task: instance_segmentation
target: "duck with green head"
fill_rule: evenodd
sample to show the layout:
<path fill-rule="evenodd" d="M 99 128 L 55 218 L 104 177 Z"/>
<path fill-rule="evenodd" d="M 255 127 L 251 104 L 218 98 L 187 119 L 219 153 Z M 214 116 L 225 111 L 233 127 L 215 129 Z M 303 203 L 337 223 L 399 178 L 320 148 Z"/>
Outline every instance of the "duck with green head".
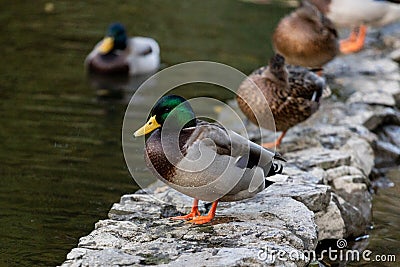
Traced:
<path fill-rule="evenodd" d="M 195 224 L 203 224 L 212 220 L 215 215 L 218 201 L 237 201 L 253 197 L 253 196 L 273 183 L 265 178 L 282 172 L 282 166 L 272 161 L 276 159 L 281 159 L 278 155 L 219 125 L 197 119 L 189 102 L 177 95 L 167 95 L 158 100 L 151 112 L 148 122 L 134 133 L 135 137 L 147 135 L 145 146 L 145 160 L 148 167 L 156 177 L 178 191 L 194 198 L 194 201 L 191 212 L 187 215 L 171 218 L 186 220 Z M 211 209 L 207 215 L 201 217 L 198 207 L 198 200 L 213 202 Z"/>
<path fill-rule="evenodd" d="M 87 57 L 85 61 L 85 66 L 89 71 L 104 74 L 128 74 L 133 75 L 150 73 L 158 70 L 160 62 L 160 47 L 154 39 L 146 37 L 136 37 L 128 38 L 125 28 L 121 23 L 114 23 L 109 26 L 106 36 L 102 41 L 98 43 L 92 51 Z"/>

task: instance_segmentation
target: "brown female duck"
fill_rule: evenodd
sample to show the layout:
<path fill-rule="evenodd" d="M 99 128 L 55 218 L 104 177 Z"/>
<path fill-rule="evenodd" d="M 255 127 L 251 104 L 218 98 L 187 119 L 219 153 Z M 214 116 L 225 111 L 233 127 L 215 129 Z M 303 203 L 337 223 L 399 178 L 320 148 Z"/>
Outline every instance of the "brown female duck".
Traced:
<path fill-rule="evenodd" d="M 237 94 L 237 101 L 240 108 L 249 120 L 257 125 L 267 129 L 271 129 L 271 123 L 270 114 L 273 115 L 276 130 L 283 132 L 275 142 L 261 144 L 269 149 L 279 145 L 288 129 L 310 117 L 318 109 L 320 100 L 324 91 L 329 91 L 326 87 L 325 80 L 314 73 L 303 67 L 297 66 L 289 66 L 289 72 L 285 64 L 285 58 L 276 53 L 271 59 L 268 66 L 256 70 L 240 85 Z"/>
<path fill-rule="evenodd" d="M 300 7 L 295 10 L 290 14 L 284 17 L 279 23 L 273 34 L 273 43 L 275 51 L 284 56 L 288 64 L 298 65 L 306 67 L 319 68 L 334 58 L 339 53 L 338 37 L 337 33 L 331 21 L 327 18 L 313 5 L 307 1 L 303 1 Z"/>

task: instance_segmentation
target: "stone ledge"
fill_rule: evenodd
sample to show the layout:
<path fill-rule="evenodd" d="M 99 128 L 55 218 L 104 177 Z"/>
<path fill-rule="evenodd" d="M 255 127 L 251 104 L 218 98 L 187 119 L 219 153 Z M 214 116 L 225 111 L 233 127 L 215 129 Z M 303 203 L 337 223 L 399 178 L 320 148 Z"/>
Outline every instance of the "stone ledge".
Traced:
<path fill-rule="evenodd" d="M 371 199 L 369 176 L 376 160 L 376 155 L 381 156 L 379 161 L 400 161 L 399 137 L 400 127 L 400 116 L 396 108 L 399 104 L 399 66 L 384 52 L 371 49 L 366 49 L 360 53 L 338 58 L 328 65 L 325 71 L 335 87 L 345 88 L 348 95 L 346 103 L 331 100 L 327 100 L 313 117 L 289 131 L 280 149 L 288 161 L 284 168 L 284 174 L 272 177 L 277 182 L 253 198 L 245 201 L 230 203 L 221 203 L 215 219 L 211 224 L 195 226 L 165 218 L 187 212 L 192 199 L 159 184 L 148 194 L 134 194 L 122 196 L 120 203 L 115 203 L 109 213 L 110 219 L 99 221 L 89 235 L 81 238 L 77 248 L 72 249 L 62 266 L 112 266 L 135 265 L 184 266 L 260 266 L 265 265 L 288 266 L 304 266 L 308 264 L 307 251 L 315 249 L 319 240 L 353 237 L 364 234 L 371 219 Z M 304 256 L 297 260 L 279 261 L 266 256 L 266 250 L 279 250 Z M 385 43 L 398 45 L 391 32 L 383 36 Z M 228 128 L 235 129 L 230 118 L 220 119 Z M 172 204 L 164 205 L 153 196 Z M 400 27 L 396 27 L 396 36 L 400 36 Z M 391 58 L 398 58 L 397 53 L 391 53 Z M 263 138 L 255 133 L 252 138 Z M 269 132 L 262 131 L 267 137 Z"/>

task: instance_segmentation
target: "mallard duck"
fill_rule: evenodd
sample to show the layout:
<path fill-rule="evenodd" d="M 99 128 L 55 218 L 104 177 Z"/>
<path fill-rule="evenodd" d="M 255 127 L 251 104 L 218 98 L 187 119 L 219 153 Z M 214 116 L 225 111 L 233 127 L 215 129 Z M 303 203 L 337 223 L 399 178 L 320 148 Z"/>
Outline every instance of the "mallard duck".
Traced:
<path fill-rule="evenodd" d="M 273 159 L 282 159 L 277 154 L 265 149 L 243 137 L 216 124 L 203 121 L 196 119 L 195 114 L 190 104 L 182 97 L 175 95 L 168 95 L 160 98 L 151 111 L 150 118 L 146 124 L 134 133 L 135 137 L 150 134 L 145 143 L 145 160 L 148 167 L 155 176 L 178 191 L 194 198 L 194 202 L 190 214 L 183 216 L 173 217 L 172 219 L 190 220 L 189 222 L 196 224 L 204 224 L 214 219 L 218 201 L 236 201 L 252 197 L 273 183 L 265 178 L 275 174 L 282 172 L 282 165 L 273 162 Z M 199 200 L 213 202 L 209 213 L 201 217 L 197 206 Z"/>
<path fill-rule="evenodd" d="M 154 39 L 146 37 L 138 37 L 128 38 L 126 32 L 125 27 L 119 23 L 114 23 L 109 26 L 106 36 L 102 41 L 98 43 L 92 51 L 87 57 L 85 61 L 85 65 L 89 71 L 105 74 L 128 74 L 132 75 L 150 73 L 158 70 L 160 62 L 160 51 L 158 43 Z"/>
<path fill-rule="evenodd" d="M 339 53 L 338 37 L 337 32 L 330 20 L 325 17 L 315 6 L 304 0 L 301 6 L 288 15 L 281 19 L 276 28 L 273 34 L 273 45 L 276 52 L 284 56 L 288 64 L 304 66 L 304 67 L 319 68 L 334 58 Z"/>
<path fill-rule="evenodd" d="M 352 32 L 348 38 L 340 42 L 340 51 L 345 54 L 356 52 L 361 50 L 364 44 L 367 30 L 367 25 L 380 27 L 400 19 L 400 1 L 371 0 L 308 0 L 315 5 L 338 27 L 352 27 Z"/>
<path fill-rule="evenodd" d="M 249 120 L 257 125 L 267 129 L 271 129 L 271 113 L 275 123 L 276 130 L 283 132 L 275 142 L 262 144 L 263 147 L 270 148 L 279 146 L 288 129 L 310 117 L 318 109 L 321 96 L 329 92 L 324 79 L 313 72 L 304 67 L 296 66 L 289 66 L 289 73 L 285 63 L 285 58 L 276 53 L 270 60 L 269 65 L 256 70 L 247 79 L 242 82 L 237 91 L 237 101 L 240 108 Z"/>

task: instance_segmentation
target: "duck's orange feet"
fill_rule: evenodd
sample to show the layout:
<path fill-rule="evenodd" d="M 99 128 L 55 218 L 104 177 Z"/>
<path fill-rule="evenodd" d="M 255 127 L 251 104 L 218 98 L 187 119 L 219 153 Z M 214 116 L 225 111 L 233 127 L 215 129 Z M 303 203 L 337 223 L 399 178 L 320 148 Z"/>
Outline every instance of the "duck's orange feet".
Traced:
<path fill-rule="evenodd" d="M 197 224 L 199 225 L 207 223 L 211 221 L 214 217 L 215 216 L 204 215 L 206 216 L 199 216 L 192 219 L 186 222 L 189 222 L 187 223 Z"/>
<path fill-rule="evenodd" d="M 198 209 L 198 199 L 194 199 L 193 205 L 190 213 L 186 215 L 180 216 L 172 217 L 169 219 L 176 220 L 188 220 L 196 217 L 201 215 Z"/>
<path fill-rule="evenodd" d="M 277 139 L 273 142 L 262 143 L 261 145 L 265 148 L 270 149 L 274 149 L 279 147 L 282 141 L 282 140 L 286 133 L 286 131 L 283 131 L 281 135 L 280 135 L 278 139 Z"/>
<path fill-rule="evenodd" d="M 340 49 L 341 53 L 346 54 L 348 54 L 360 51 L 363 48 L 366 36 L 367 28 L 365 25 L 362 25 L 357 28 L 359 29 L 353 29 L 353 30 L 349 38 L 341 41 L 340 44 Z"/>
<path fill-rule="evenodd" d="M 191 223 L 199 225 L 207 223 L 211 221 L 215 216 L 216 211 L 218 203 L 218 200 L 217 200 L 212 203 L 212 206 L 208 214 L 204 216 L 201 216 L 195 217 L 191 220 L 188 221 L 188 223 Z"/>

